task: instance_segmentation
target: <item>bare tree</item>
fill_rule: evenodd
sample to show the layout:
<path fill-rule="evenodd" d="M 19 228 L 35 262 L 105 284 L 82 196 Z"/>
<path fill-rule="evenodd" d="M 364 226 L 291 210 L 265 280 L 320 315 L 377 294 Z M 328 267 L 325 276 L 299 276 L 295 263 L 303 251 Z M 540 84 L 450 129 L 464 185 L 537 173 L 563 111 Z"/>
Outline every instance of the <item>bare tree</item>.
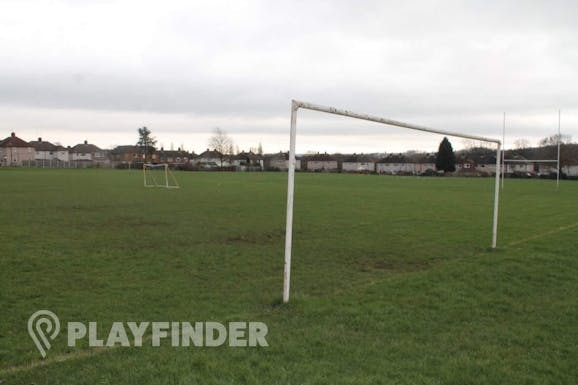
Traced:
<path fill-rule="evenodd" d="M 529 148 L 530 146 L 530 141 L 526 139 L 522 138 L 521 138 L 514 140 L 514 148 L 517 149 L 522 149 Z"/>
<path fill-rule="evenodd" d="M 561 135 L 557 134 L 546 137 L 542 139 L 538 142 L 539 146 L 550 146 L 557 145 L 559 140 L 561 144 L 566 144 L 571 143 L 571 137 L 570 135 L 560 134 Z"/>
<path fill-rule="evenodd" d="M 233 141 L 226 132 L 217 127 L 213 132 L 213 136 L 209 140 L 208 144 L 210 148 L 217 151 L 221 154 L 220 159 L 221 167 L 223 166 L 223 162 L 224 158 L 228 155 L 232 155 L 234 146 Z"/>
<path fill-rule="evenodd" d="M 492 143 L 480 141 L 469 139 L 464 139 L 461 141 L 464 148 L 468 149 L 483 148 L 490 148 L 492 145 Z"/>
<path fill-rule="evenodd" d="M 210 138 L 208 143 L 209 147 L 224 154 L 228 152 L 229 148 L 233 145 L 233 142 L 226 132 L 217 127 L 213 131 L 213 136 Z"/>

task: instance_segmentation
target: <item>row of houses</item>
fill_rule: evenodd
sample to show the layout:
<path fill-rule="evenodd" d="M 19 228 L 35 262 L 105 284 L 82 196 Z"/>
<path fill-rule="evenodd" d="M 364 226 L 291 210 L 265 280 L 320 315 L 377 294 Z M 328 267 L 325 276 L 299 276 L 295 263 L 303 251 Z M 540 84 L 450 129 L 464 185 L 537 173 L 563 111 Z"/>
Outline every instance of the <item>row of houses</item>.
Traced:
<path fill-rule="evenodd" d="M 144 158 L 142 148 L 134 145 L 118 146 L 111 150 L 104 150 L 86 141 L 77 145 L 65 147 L 45 141 L 41 138 L 35 141 L 26 142 L 13 133 L 0 142 L 0 166 L 63 167 L 136 167 L 144 161 L 148 163 L 166 163 L 186 169 L 250 171 L 283 171 L 288 169 L 288 153 L 260 154 L 244 151 L 233 155 L 223 154 L 215 150 L 208 149 L 200 154 L 190 153 L 181 149 L 174 150 L 150 149 Z M 298 156 L 296 162 L 296 170 L 303 171 L 318 172 L 372 173 L 394 175 L 434 175 L 438 173 L 435 164 L 435 153 L 413 153 L 400 154 L 336 154 L 318 153 Z M 456 152 L 456 175 L 484 176 L 495 175 L 496 169 L 495 151 L 479 148 Z M 542 175 L 556 172 L 556 167 L 553 163 L 543 164 L 530 162 L 524 163 L 521 155 L 512 155 L 507 157 L 522 161 L 506 164 L 506 173 L 514 175 Z M 578 161 L 562 167 L 562 172 L 570 176 L 578 176 Z"/>
<path fill-rule="evenodd" d="M 60 167 L 70 164 L 84 164 L 85 167 L 94 166 L 106 166 L 109 162 L 107 151 L 101 149 L 94 145 L 87 142 L 67 147 L 50 143 L 39 138 L 35 141 L 28 142 L 16 136 L 13 131 L 10 136 L 0 141 L 0 166 L 22 166 L 31 165 L 51 167 Z"/>

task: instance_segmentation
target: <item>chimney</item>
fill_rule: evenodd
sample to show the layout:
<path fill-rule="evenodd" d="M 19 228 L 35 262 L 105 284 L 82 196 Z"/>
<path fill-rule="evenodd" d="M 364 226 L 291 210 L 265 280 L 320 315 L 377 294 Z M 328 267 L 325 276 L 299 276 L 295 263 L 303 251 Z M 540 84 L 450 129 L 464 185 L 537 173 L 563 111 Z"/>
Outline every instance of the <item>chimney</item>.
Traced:
<path fill-rule="evenodd" d="M 40 136 L 38 139 L 38 142 L 42 142 L 42 138 Z"/>
<path fill-rule="evenodd" d="M 85 145 L 88 144 L 87 140 L 85 140 L 84 143 Z"/>
<path fill-rule="evenodd" d="M 11 137 L 15 137 L 15 133 L 13 131 L 11 134 Z"/>

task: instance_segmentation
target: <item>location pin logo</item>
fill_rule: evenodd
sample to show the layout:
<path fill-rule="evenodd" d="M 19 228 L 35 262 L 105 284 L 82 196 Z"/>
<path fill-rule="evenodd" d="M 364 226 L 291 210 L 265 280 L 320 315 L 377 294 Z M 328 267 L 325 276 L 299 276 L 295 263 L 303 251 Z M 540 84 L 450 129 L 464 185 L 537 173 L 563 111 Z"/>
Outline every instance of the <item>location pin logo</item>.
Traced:
<path fill-rule="evenodd" d="M 43 358 L 46 357 L 47 352 L 51 347 L 50 341 L 55 339 L 60 330 L 60 323 L 58 317 L 52 312 L 48 310 L 40 310 L 32 314 L 28 321 L 28 331 L 31 337 Z"/>

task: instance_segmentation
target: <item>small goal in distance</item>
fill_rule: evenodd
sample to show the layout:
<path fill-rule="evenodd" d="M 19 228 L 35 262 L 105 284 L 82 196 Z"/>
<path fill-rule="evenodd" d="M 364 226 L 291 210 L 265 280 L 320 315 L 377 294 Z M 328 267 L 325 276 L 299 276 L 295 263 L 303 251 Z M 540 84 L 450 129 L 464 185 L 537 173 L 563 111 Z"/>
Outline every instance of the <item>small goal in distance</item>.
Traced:
<path fill-rule="evenodd" d="M 143 164 L 143 169 L 144 187 L 176 188 L 180 188 L 178 182 L 171 171 L 168 164 L 148 164 Z"/>
<path fill-rule="evenodd" d="M 300 108 L 363 120 L 420 131 L 492 143 L 497 144 L 493 215 L 492 236 L 492 242 L 491 247 L 496 249 L 497 243 L 498 221 L 499 193 L 500 189 L 501 144 L 500 140 L 430 128 L 379 117 L 334 108 L 300 101 L 292 100 L 291 109 L 290 144 L 288 175 L 285 250 L 285 259 L 283 281 L 283 302 L 286 303 L 289 301 L 293 224 L 294 183 L 295 177 L 295 163 L 296 133 L 297 113 Z"/>

